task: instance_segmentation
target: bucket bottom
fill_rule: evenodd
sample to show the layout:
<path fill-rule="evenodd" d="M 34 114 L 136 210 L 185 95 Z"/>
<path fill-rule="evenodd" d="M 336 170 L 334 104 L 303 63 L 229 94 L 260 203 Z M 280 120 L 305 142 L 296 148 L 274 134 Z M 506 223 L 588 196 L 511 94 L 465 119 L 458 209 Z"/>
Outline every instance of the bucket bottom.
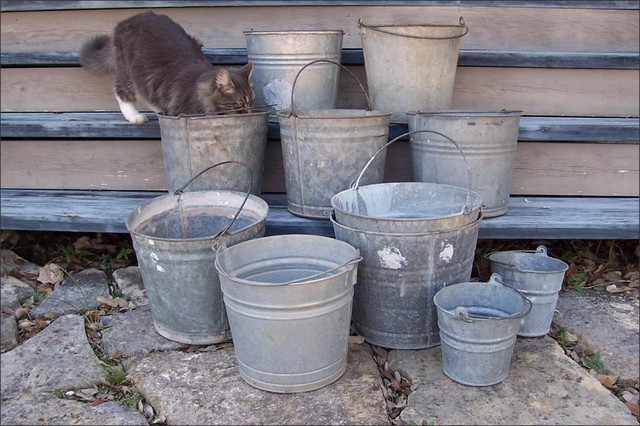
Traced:
<path fill-rule="evenodd" d="M 507 213 L 508 211 L 508 206 L 500 206 L 502 207 L 491 208 L 487 208 L 483 207 L 482 210 L 484 219 L 501 216 Z"/>
<path fill-rule="evenodd" d="M 354 328 L 358 335 L 364 337 L 367 342 L 374 345 L 386 348 L 404 350 L 413 350 L 426 349 L 440 345 L 440 336 L 437 329 L 430 333 L 418 333 L 420 334 L 408 333 L 406 330 L 402 332 L 386 332 L 365 326 L 354 319 Z"/>
<path fill-rule="evenodd" d="M 288 200 L 287 203 L 287 209 L 290 213 L 301 217 L 315 219 L 329 219 L 332 211 L 332 206 L 312 206 L 299 204 Z"/>
<path fill-rule="evenodd" d="M 168 329 L 154 322 L 155 330 L 162 336 L 170 340 L 180 343 L 192 345 L 208 345 L 221 343 L 231 339 L 231 334 L 229 328 L 219 333 L 210 334 L 206 333 L 186 333 Z"/>

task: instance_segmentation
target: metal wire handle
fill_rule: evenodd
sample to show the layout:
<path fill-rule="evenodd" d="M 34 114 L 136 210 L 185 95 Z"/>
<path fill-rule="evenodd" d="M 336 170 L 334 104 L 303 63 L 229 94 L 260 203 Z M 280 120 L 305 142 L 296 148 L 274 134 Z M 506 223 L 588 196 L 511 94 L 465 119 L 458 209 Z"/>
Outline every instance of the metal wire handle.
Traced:
<path fill-rule="evenodd" d="M 433 133 L 445 138 L 455 146 L 461 154 L 467 168 L 468 184 L 468 188 L 465 205 L 462 212 L 464 214 L 469 214 L 472 210 L 471 205 L 472 179 L 471 167 L 462 149 L 456 141 L 446 135 L 436 131 L 428 130 L 417 130 L 405 133 L 397 137 L 390 141 L 382 147 L 375 153 L 373 155 L 366 164 L 358 176 L 355 182 L 351 187 L 351 189 L 357 189 L 360 181 L 366 170 L 378 154 L 387 148 L 389 145 L 402 138 L 408 136 L 418 133 Z"/>
<path fill-rule="evenodd" d="M 186 187 L 190 184 L 197 178 L 206 172 L 216 167 L 227 164 L 238 164 L 244 167 L 249 176 L 249 187 L 246 195 L 238 210 L 230 222 L 219 232 L 214 237 L 215 242 L 214 247 L 219 243 L 219 239 L 225 234 L 239 216 L 247 201 L 250 195 L 252 186 L 252 174 L 250 168 L 244 163 L 234 160 L 229 160 L 215 164 L 204 169 L 190 179 L 180 188 L 175 191 L 173 195 L 180 197 Z"/>
<path fill-rule="evenodd" d="M 367 101 L 368 109 L 366 110 L 372 111 L 372 103 L 368 94 L 364 87 L 360 81 L 354 73 L 346 67 L 339 63 L 331 60 L 322 59 L 318 59 L 310 62 L 304 65 L 297 73 L 292 86 L 291 95 L 291 115 L 297 116 L 295 109 L 294 98 L 294 93 L 296 84 L 299 77 L 303 70 L 313 64 L 321 62 L 331 63 L 340 67 L 349 73 L 355 80 L 360 88 L 363 92 Z"/>
<path fill-rule="evenodd" d="M 358 25 L 367 28 L 371 30 L 380 32 L 391 35 L 409 38 L 418 39 L 430 39 L 441 40 L 461 38 L 467 34 L 469 29 L 466 25 L 462 16 L 459 19 L 459 25 L 463 26 L 464 30 L 463 34 L 452 36 L 441 37 L 427 36 L 420 36 L 400 34 L 387 30 L 381 29 L 380 26 L 374 26 L 363 23 L 362 18 L 359 18 Z"/>

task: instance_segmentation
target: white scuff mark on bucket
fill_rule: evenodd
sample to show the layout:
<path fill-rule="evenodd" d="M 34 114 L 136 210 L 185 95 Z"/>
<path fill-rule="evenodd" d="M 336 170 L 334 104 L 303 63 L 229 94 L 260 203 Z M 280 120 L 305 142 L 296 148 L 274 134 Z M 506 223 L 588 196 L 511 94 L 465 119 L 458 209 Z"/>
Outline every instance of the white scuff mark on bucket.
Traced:
<path fill-rule="evenodd" d="M 147 240 L 149 245 L 153 246 L 156 243 L 151 239 L 149 239 Z M 139 207 L 138 209 L 138 214 L 141 211 Z"/>
<path fill-rule="evenodd" d="M 287 81 L 280 79 L 274 79 L 263 87 L 263 94 L 266 104 L 276 104 L 274 107 L 277 111 L 287 109 L 290 107 L 291 99 L 292 85 Z"/>
<path fill-rule="evenodd" d="M 160 265 L 156 265 L 156 269 L 160 272 L 165 272 L 165 269 Z"/>
<path fill-rule="evenodd" d="M 151 260 L 155 263 L 156 262 L 160 259 L 159 258 L 156 254 L 152 252 L 150 255 Z"/>
<path fill-rule="evenodd" d="M 447 243 L 439 255 L 439 258 L 447 263 L 449 263 L 453 256 L 454 252 L 454 246 L 449 243 Z"/>
<path fill-rule="evenodd" d="M 382 268 L 391 269 L 401 269 L 407 265 L 407 260 L 396 247 L 389 247 L 385 246 L 382 250 L 378 250 L 377 253 L 379 257 L 381 266 Z"/>

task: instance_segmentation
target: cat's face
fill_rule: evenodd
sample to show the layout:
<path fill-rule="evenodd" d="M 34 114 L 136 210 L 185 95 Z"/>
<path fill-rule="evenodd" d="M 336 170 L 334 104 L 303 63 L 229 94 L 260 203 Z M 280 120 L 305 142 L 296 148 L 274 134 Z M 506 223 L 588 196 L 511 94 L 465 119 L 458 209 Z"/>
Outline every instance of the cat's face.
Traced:
<path fill-rule="evenodd" d="M 232 68 L 220 69 L 217 73 L 214 80 L 211 84 L 209 93 L 203 100 L 206 115 L 217 112 L 232 112 L 243 113 L 250 112 L 254 102 L 254 93 L 250 81 L 253 64 L 249 63 L 241 68 Z"/>

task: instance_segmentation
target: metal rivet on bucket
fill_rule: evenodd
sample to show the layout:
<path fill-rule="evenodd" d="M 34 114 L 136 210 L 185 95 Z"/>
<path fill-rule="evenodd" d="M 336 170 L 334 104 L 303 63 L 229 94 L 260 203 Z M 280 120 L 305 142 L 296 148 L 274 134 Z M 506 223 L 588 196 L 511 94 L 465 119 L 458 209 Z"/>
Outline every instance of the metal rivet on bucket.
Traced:
<path fill-rule="evenodd" d="M 385 144 L 388 139 L 390 113 L 371 110 L 370 101 L 367 110 L 341 109 L 300 109 L 294 101 L 298 79 L 306 68 L 317 63 L 329 62 L 349 73 L 356 81 L 368 99 L 365 89 L 355 75 L 347 68 L 336 62 L 325 60 L 316 60 L 305 65 L 296 76 L 291 94 L 291 110 L 278 112 L 280 127 L 288 210 L 295 215 L 320 219 L 329 219 L 332 210 L 331 197 L 341 191 L 349 188 L 354 178 L 354 171 L 361 169 L 368 158 Z M 381 154 L 362 180 L 368 183 L 382 182 L 384 175 L 385 157 Z"/>
<path fill-rule="evenodd" d="M 266 218 L 269 210 L 266 202 L 250 193 L 250 187 L 246 193 L 222 190 L 183 192 L 185 185 L 173 194 L 157 197 L 139 206 L 129 214 L 126 225 L 131 235 L 156 330 L 161 335 L 168 339 L 187 344 L 214 344 L 231 338 L 217 272 L 214 267 L 215 253 L 211 247 L 221 241 L 230 246 L 239 242 L 264 235 Z M 194 178 L 214 167 L 235 162 L 229 161 L 206 168 Z"/>
<path fill-rule="evenodd" d="M 281 235 L 245 241 L 229 248 L 220 247 L 215 262 L 219 275 L 241 377 L 252 386 L 274 392 L 288 393 L 309 391 L 328 385 L 341 377 L 347 367 L 348 341 L 353 292 L 357 274 L 357 266 L 361 259 L 358 250 L 346 243 L 332 238 L 309 235 Z"/>
<path fill-rule="evenodd" d="M 525 318 L 518 332 L 518 336 L 533 337 L 544 336 L 549 332 L 558 298 L 568 266 L 565 262 L 548 256 L 546 247 L 540 244 L 535 251 L 520 250 L 491 252 L 484 256 L 491 262 L 491 272 L 502 275 L 504 284 L 520 291 L 532 302 L 532 310 Z"/>
<path fill-rule="evenodd" d="M 454 381 L 471 386 L 489 386 L 503 381 L 508 375 L 510 365 L 518 330 L 523 318 L 531 309 L 531 303 L 526 297 L 516 290 L 503 284 L 499 274 L 492 274 L 488 283 L 471 282 L 457 283 L 443 288 L 436 293 L 433 301 L 437 308 L 439 330 L 441 341 L 442 365 L 443 372 Z"/>

